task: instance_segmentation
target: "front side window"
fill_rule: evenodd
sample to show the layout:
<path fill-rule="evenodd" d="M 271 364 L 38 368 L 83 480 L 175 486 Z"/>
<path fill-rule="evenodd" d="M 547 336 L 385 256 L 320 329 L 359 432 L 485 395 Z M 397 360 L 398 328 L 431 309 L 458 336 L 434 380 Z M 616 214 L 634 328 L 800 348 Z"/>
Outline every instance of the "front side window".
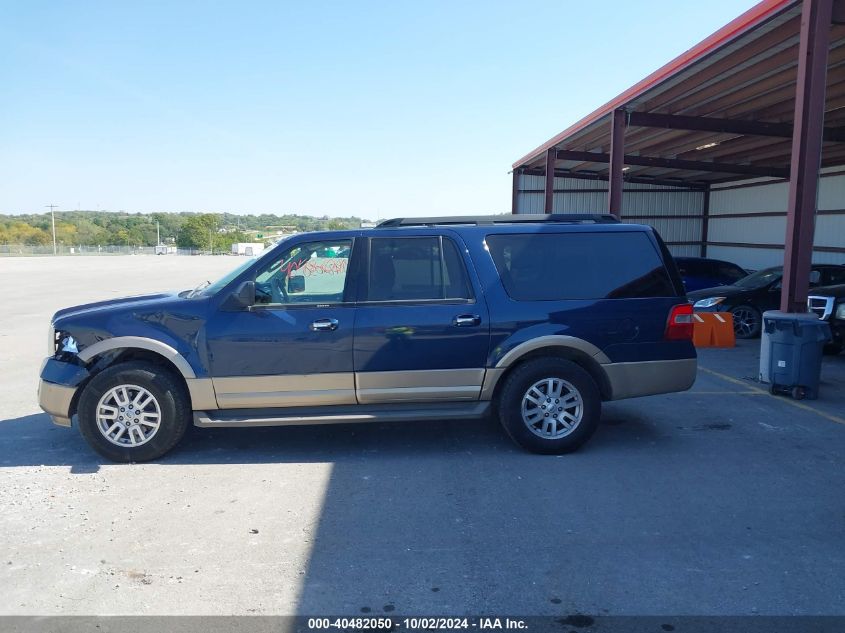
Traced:
<path fill-rule="evenodd" d="M 601 299 L 676 296 L 676 292 L 661 258 L 645 232 L 572 232 L 568 233 L 518 234 L 496 234 L 485 237 L 487 245 L 508 295 L 518 301 L 542 301 L 576 299 Z"/>
<path fill-rule="evenodd" d="M 280 257 L 274 257 L 257 270 L 255 279 L 256 291 L 256 304 L 276 305 L 329 304 L 342 302 L 352 247 L 352 240 L 329 240 L 299 244 L 283 251 Z"/>
<path fill-rule="evenodd" d="M 470 300 L 472 296 L 465 266 L 455 244 L 449 238 L 435 237 L 373 238 L 370 242 L 370 256 L 366 300 L 371 301 L 418 301 L 441 300 Z"/>

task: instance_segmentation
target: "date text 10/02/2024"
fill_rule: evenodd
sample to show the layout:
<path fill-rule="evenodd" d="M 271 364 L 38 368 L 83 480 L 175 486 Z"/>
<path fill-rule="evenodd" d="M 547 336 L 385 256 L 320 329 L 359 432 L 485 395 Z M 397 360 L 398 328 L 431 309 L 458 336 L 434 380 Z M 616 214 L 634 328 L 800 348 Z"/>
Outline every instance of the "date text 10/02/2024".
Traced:
<path fill-rule="evenodd" d="M 351 618 L 309 618 L 307 624 L 308 629 L 317 630 L 394 630 L 399 628 L 409 630 L 523 630 L 528 628 L 525 620 L 510 618 L 484 617 L 480 618 L 413 617 L 407 618 L 373 617 L 353 617 Z"/>

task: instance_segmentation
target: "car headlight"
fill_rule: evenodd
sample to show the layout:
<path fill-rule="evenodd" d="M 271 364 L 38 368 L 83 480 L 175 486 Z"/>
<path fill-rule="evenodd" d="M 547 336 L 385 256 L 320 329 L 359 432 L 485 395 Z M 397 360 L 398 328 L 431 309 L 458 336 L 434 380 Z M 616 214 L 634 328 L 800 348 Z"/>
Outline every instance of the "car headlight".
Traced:
<path fill-rule="evenodd" d="M 79 352 L 77 343 L 71 335 L 67 335 L 61 339 L 60 344 L 60 351 L 63 352 L 76 354 Z"/>
<path fill-rule="evenodd" d="M 694 305 L 695 308 L 707 308 L 712 307 L 719 304 L 724 301 L 726 297 L 709 297 L 695 302 Z"/>
<path fill-rule="evenodd" d="M 53 343 L 52 344 L 51 356 L 67 353 L 72 354 L 78 354 L 80 346 L 73 336 L 66 332 L 52 330 L 51 326 Z"/>
<path fill-rule="evenodd" d="M 835 318 L 838 319 L 845 320 L 845 303 L 840 303 L 837 307 L 835 313 Z"/>

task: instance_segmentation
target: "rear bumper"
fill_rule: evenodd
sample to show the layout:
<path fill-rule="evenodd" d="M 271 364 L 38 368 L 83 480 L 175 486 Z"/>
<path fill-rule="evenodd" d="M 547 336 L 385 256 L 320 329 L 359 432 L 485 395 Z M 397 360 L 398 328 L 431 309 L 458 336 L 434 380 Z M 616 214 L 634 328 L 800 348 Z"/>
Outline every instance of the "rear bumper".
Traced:
<path fill-rule="evenodd" d="M 687 359 L 647 361 L 643 362 L 627 362 L 606 364 L 602 365 L 611 387 L 611 400 L 618 400 L 628 398 L 684 391 L 689 389 L 694 383 L 697 372 L 697 359 L 692 357 Z"/>

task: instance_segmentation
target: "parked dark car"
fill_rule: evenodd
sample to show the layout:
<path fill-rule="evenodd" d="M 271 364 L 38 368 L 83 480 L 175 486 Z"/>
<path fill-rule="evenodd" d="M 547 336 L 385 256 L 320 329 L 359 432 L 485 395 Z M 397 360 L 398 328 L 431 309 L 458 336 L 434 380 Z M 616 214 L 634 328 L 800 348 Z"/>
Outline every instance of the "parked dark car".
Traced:
<path fill-rule="evenodd" d="M 762 324 L 762 312 L 779 308 L 780 304 L 783 269 L 779 266 L 760 270 L 740 280 L 733 285 L 709 288 L 687 293 L 696 311 L 725 312 L 732 313 L 736 336 L 743 339 L 754 338 L 760 335 Z M 832 284 L 845 283 L 845 265 L 812 265 L 809 282 L 811 288 Z"/>
<path fill-rule="evenodd" d="M 735 264 L 721 260 L 695 257 L 675 257 L 675 261 L 687 292 L 719 286 L 731 285 L 747 276 L 749 272 Z"/>
<path fill-rule="evenodd" d="M 318 424 L 361 421 L 471 419 L 495 412 L 510 437 L 524 448 L 545 454 L 573 451 L 591 436 L 599 421 L 602 401 L 687 390 L 696 377 L 696 354 L 692 342 L 692 311 L 669 251 L 652 228 L 599 217 L 580 220 L 571 216 L 493 216 L 485 218 L 397 219 L 371 229 L 298 234 L 285 239 L 256 260 L 250 260 L 216 282 L 190 291 L 107 301 L 60 310 L 51 321 L 50 354 L 42 370 L 38 401 L 58 425 L 70 426 L 74 417 L 86 441 L 103 456 L 119 462 L 159 458 L 178 443 L 191 421 L 202 428 Z M 601 266 L 588 265 L 601 252 Z"/>
<path fill-rule="evenodd" d="M 820 319 L 828 321 L 833 339 L 824 348 L 825 353 L 831 355 L 840 354 L 845 348 L 845 284 L 814 288 L 808 299 L 808 310 L 818 315 Z"/>

